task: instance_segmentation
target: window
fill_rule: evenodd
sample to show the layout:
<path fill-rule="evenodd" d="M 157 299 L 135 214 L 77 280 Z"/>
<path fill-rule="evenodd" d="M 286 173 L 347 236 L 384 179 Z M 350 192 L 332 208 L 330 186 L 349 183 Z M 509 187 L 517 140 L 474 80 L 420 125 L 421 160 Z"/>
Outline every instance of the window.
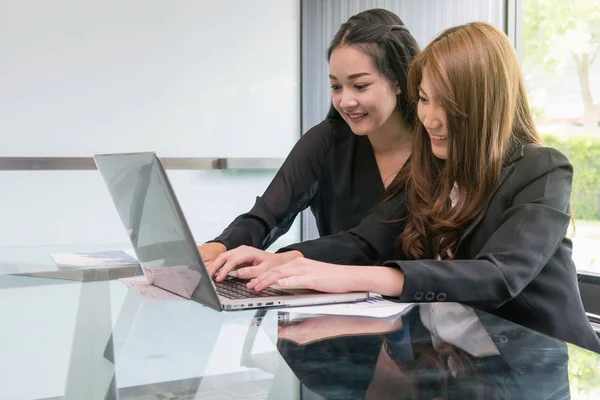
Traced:
<path fill-rule="evenodd" d="M 574 179 L 572 197 L 572 211 L 575 221 L 569 232 L 574 244 L 574 258 L 578 270 L 600 273 L 600 187 L 600 56 L 600 3 L 596 0 L 524 0 L 520 3 L 520 37 L 516 44 L 521 56 L 530 105 L 537 127 L 547 145 L 557 148 L 566 155 L 574 166 Z"/>

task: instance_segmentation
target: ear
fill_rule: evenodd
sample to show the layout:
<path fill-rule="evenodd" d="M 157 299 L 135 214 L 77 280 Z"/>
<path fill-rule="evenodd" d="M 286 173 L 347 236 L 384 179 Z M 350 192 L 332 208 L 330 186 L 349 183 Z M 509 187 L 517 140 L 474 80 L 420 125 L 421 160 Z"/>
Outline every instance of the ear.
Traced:
<path fill-rule="evenodd" d="M 396 95 L 400 95 L 402 91 L 401 90 L 398 85 L 397 87 L 396 85 Z"/>

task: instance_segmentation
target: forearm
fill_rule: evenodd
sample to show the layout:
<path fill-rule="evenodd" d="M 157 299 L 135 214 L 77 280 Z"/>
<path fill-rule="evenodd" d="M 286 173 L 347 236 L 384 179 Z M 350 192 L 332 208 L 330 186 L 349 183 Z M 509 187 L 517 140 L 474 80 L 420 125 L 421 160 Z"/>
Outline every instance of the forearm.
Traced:
<path fill-rule="evenodd" d="M 252 247 L 260 248 L 267 234 L 267 228 L 264 222 L 249 213 L 246 213 L 239 216 L 218 236 L 211 242 L 219 242 L 226 246 L 229 251 L 242 245 L 246 245 Z"/>
<path fill-rule="evenodd" d="M 391 267 L 374 267 L 344 266 L 348 269 L 347 274 L 349 278 L 349 286 L 352 291 L 364 291 L 376 293 L 387 296 L 396 297 L 401 295 L 404 283 L 404 274 L 398 269 Z"/>

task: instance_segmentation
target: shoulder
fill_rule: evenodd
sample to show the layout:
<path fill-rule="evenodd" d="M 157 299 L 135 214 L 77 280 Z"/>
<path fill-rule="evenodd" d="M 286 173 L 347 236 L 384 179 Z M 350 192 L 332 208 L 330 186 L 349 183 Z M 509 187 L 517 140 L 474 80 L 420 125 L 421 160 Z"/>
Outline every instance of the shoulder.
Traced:
<path fill-rule="evenodd" d="M 302 135 L 294 146 L 293 153 L 298 152 L 309 154 L 319 151 L 319 152 L 326 151 L 330 148 L 332 141 L 332 127 L 330 122 L 327 119 L 311 128 Z"/>
<path fill-rule="evenodd" d="M 325 145 L 328 147 L 334 146 L 343 142 L 348 141 L 353 139 L 355 135 L 352 132 L 349 126 L 344 121 L 333 118 L 327 118 L 311 128 L 300 138 L 299 142 L 304 142 L 304 144 L 312 146 L 317 145 Z"/>
<path fill-rule="evenodd" d="M 542 146 L 537 144 L 526 144 L 520 150 L 520 157 L 517 157 L 514 163 L 515 168 L 515 172 L 529 176 L 533 178 L 544 175 L 556 169 L 566 169 L 573 170 L 568 158 L 555 148 Z"/>
<path fill-rule="evenodd" d="M 566 156 L 557 149 L 536 144 L 528 144 L 523 147 L 523 159 L 527 162 L 535 165 L 555 167 L 570 165 L 570 163 Z"/>

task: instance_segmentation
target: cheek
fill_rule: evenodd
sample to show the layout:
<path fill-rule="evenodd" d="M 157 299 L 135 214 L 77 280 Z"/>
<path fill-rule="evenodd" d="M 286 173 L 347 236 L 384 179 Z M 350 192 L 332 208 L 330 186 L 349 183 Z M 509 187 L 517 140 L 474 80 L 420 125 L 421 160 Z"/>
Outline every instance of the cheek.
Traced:
<path fill-rule="evenodd" d="M 340 104 L 340 97 L 339 93 L 333 92 L 332 91 L 331 99 L 332 103 L 337 110 L 339 111 L 340 107 L 339 102 Z"/>
<path fill-rule="evenodd" d="M 417 115 L 422 124 L 425 118 L 425 112 L 424 108 L 421 104 L 420 101 L 417 106 Z"/>
<path fill-rule="evenodd" d="M 369 103 L 373 109 L 377 110 L 381 115 L 383 117 L 387 117 L 397 109 L 397 97 L 393 93 L 386 91 L 381 91 L 377 92 L 373 91 L 369 97 Z"/>

